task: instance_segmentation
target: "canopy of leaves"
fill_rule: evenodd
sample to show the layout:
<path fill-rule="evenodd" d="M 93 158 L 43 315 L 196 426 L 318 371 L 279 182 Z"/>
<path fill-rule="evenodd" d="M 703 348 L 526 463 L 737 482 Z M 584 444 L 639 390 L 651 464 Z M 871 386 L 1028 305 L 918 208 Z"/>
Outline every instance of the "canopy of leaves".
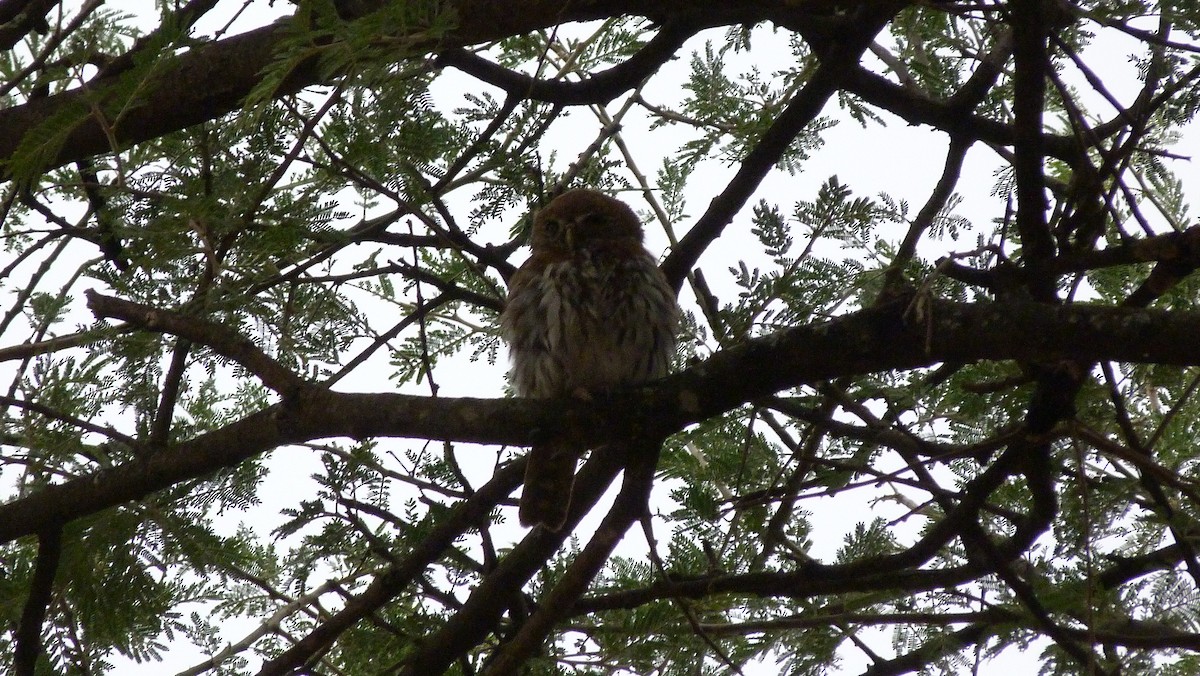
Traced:
<path fill-rule="evenodd" d="M 0 670 L 13 674 L 122 672 L 135 662 L 178 673 L 464 674 L 977 673 L 1010 659 L 1045 674 L 1200 674 L 1200 504 L 1195 430 L 1200 429 L 1200 228 L 1189 211 L 1200 87 L 1200 2 L 948 1 L 563 2 L 500 0 L 200 0 L 150 3 L 0 2 L 0 611 Z M 635 207 L 686 312 L 674 375 L 643 387 L 557 402 L 506 398 L 497 320 L 534 211 L 559 191 L 582 184 L 608 191 Z M 581 465 L 566 529 L 522 531 L 514 518 L 526 446 L 564 436 L 594 449 Z"/>

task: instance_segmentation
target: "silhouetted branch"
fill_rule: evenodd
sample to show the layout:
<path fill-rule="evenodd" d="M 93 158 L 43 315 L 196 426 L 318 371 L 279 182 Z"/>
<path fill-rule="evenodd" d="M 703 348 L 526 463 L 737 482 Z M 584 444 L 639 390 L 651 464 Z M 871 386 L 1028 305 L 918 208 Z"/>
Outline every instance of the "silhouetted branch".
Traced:
<path fill-rule="evenodd" d="M 1050 4 L 1041 0 L 1012 0 L 1010 7 L 1014 38 L 1013 112 L 1014 116 L 1014 170 L 1017 201 L 1016 225 L 1022 248 L 1022 263 L 1030 274 L 1027 282 L 1033 298 L 1047 303 L 1055 300 L 1055 281 L 1048 268 L 1049 260 L 1055 255 L 1055 243 L 1047 224 L 1045 186 L 1043 167 L 1045 156 L 1043 122 L 1043 113 L 1049 63 L 1047 52 L 1047 10 L 1042 9 Z"/>
<path fill-rule="evenodd" d="M 661 266 L 668 281 L 676 291 L 680 289 L 687 274 L 712 242 L 718 237 L 750 198 L 769 171 L 784 157 L 795 138 L 805 126 L 817 117 L 831 96 L 837 91 L 848 72 L 847 64 L 856 63 L 889 18 L 890 3 L 877 3 L 872 9 L 874 14 L 849 22 L 843 35 L 830 42 L 831 47 L 819 55 L 819 65 L 742 161 L 735 175 L 684 237 L 680 239 Z"/>
<path fill-rule="evenodd" d="M 259 672 L 260 676 L 291 673 L 314 657 L 323 653 L 340 634 L 357 622 L 378 610 L 402 592 L 428 565 L 442 556 L 458 537 L 487 517 L 488 513 L 519 484 L 524 474 L 525 464 L 523 460 L 503 467 L 471 496 L 456 505 L 450 515 L 434 527 L 402 561 L 383 572 L 362 592 L 350 599 L 342 610 L 318 626 L 300 641 L 277 657 L 265 664 Z"/>
<path fill-rule="evenodd" d="M 39 533 L 38 553 L 27 597 L 16 632 L 13 664 L 15 676 L 32 676 L 35 672 L 36 663 L 42 651 L 41 633 L 44 620 L 52 598 L 54 582 L 57 572 L 62 551 L 62 526 L 51 526 Z"/>
<path fill-rule="evenodd" d="M 1078 305 L 1058 307 L 1032 303 L 958 303 L 931 300 L 922 302 L 920 317 L 908 317 L 904 302 L 865 310 L 826 322 L 793 328 L 743 343 L 666 379 L 591 402 L 572 400 L 502 400 L 418 397 L 387 393 L 357 394 L 305 389 L 285 406 L 274 406 L 139 461 L 44 489 L 0 507 L 0 542 L 37 532 L 42 526 L 89 514 L 237 463 L 287 443 L 339 436 L 361 439 L 388 436 L 524 445 L 544 436 L 558 436 L 592 448 L 633 429 L 665 435 L 753 400 L 808 382 L 864 373 L 920 368 L 947 361 L 1005 360 L 1094 362 L 1103 360 L 1200 366 L 1200 314 Z M 184 321 L 194 341 L 207 335 Z"/>
<path fill-rule="evenodd" d="M 0 162 L 7 164 L 31 133 L 49 121 L 73 114 L 76 122 L 57 147 L 42 147 L 38 159 L 46 169 L 112 150 L 114 139 L 122 148 L 220 117 L 243 106 L 247 97 L 274 68 L 288 38 L 296 30 L 291 19 L 195 47 L 178 56 L 161 58 L 152 72 L 139 84 L 137 105 L 123 108 L 118 120 L 98 119 L 88 102 L 112 99 L 117 107 L 127 102 L 112 94 L 122 92 L 122 72 L 95 79 L 89 85 L 31 101 L 0 111 Z M 728 3 L 699 10 L 670 0 L 609 0 L 582 4 L 523 0 L 454 0 L 443 7 L 457 19 L 453 28 L 444 34 L 431 36 L 422 25 L 414 25 L 408 38 L 410 56 L 489 42 L 559 24 L 632 14 L 650 17 L 668 26 L 667 36 L 642 58 L 658 59 L 689 21 L 705 27 L 771 21 L 794 28 L 807 25 L 814 30 L 828 24 L 819 4 L 811 9 L 788 0 L 753 3 Z M 287 73 L 269 93 L 273 99 L 290 95 L 332 76 L 322 69 L 318 57 L 312 53 L 287 64 Z M 348 16 L 361 16 L 381 6 L 368 0 Z M 898 10 L 903 3 L 877 3 L 888 5 L 889 13 Z M 685 20 L 678 27 L 670 21 L 673 16 Z"/>
<path fill-rule="evenodd" d="M 639 52 L 607 70 L 596 73 L 579 82 L 541 80 L 510 70 L 464 49 L 452 49 L 440 53 L 435 60 L 435 65 L 453 67 L 496 87 L 503 89 L 509 96 L 549 102 L 561 105 L 603 104 L 630 90 L 672 58 L 686 40 L 696 33 L 701 26 L 692 22 L 677 21 L 666 24 Z"/>
<path fill-rule="evenodd" d="M 662 443 L 639 440 L 628 443 L 633 447 L 626 454 L 630 462 L 625 471 L 623 486 L 612 507 L 589 542 L 579 553 L 552 590 L 540 599 L 539 607 L 520 628 L 515 637 L 502 647 L 485 673 L 494 676 L 502 676 L 517 672 L 521 664 L 534 655 L 559 620 L 567 616 L 571 608 L 602 568 L 631 525 L 647 512 L 647 504 Z"/>
<path fill-rule="evenodd" d="M 100 318 L 110 317 L 120 319 L 149 330 L 172 334 L 206 346 L 244 367 L 262 381 L 264 385 L 286 397 L 296 390 L 311 385 L 267 355 L 251 341 L 227 326 L 202 318 L 164 310 L 88 291 L 88 307 Z"/>

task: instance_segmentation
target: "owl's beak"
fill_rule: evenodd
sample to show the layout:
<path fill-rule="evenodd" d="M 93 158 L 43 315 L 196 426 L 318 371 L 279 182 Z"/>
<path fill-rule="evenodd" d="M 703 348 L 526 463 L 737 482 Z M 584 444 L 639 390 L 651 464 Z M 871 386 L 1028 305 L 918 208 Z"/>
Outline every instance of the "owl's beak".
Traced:
<path fill-rule="evenodd" d="M 575 222 L 573 221 L 564 223 L 563 228 L 563 234 L 568 250 L 574 250 L 575 246 L 574 242 L 575 238 L 574 234 Z"/>

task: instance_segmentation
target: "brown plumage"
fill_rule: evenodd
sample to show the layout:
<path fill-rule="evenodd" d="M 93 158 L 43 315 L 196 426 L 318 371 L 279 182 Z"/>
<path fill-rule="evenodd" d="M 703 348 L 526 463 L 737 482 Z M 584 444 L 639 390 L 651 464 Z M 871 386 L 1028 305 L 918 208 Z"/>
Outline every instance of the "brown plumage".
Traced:
<path fill-rule="evenodd" d="M 500 319 L 502 336 L 509 343 L 512 362 L 511 380 L 519 396 L 546 398 L 599 391 L 650 380 L 666 374 L 674 351 L 679 312 L 672 290 L 642 243 L 643 230 L 634 212 L 622 202 L 590 189 L 575 189 L 558 196 L 535 216 L 531 241 L 532 255 L 511 278 L 508 300 Z M 560 442 L 548 442 L 531 448 L 519 513 L 521 524 L 559 530 L 566 519 L 577 459 L 585 450 Z"/>

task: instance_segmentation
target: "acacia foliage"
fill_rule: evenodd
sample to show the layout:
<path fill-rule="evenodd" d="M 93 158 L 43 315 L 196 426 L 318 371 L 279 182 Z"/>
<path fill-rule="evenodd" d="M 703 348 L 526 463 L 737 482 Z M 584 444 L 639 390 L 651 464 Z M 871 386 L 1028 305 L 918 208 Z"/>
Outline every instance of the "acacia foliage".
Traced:
<path fill-rule="evenodd" d="M 1200 9 L 1192 2 L 536 2 L 301 2 L 272 24 L 266 2 L 160 3 L 160 15 L 134 16 L 94 3 L 17 2 L 0 7 L 3 288 L 0 549 L 1 666 L 12 673 L 105 672 L 117 665 L 166 658 L 197 673 L 727 673 L 768 664 L 791 673 L 960 673 L 1021 652 L 1045 673 L 1198 673 L 1197 460 L 1197 242 L 1176 142 L 1200 104 Z M 688 311 L 674 377 L 647 387 L 561 403 L 503 400 L 496 318 L 534 208 L 573 184 L 612 190 L 637 208 Z M 574 435 L 597 448 L 581 472 L 567 532 L 522 531 L 513 526 L 523 444 L 550 435 Z M 916 158 L 885 147 L 855 148 L 860 160 L 904 172 L 934 165 L 927 188 L 901 193 L 813 172 L 846 148 L 827 141 L 909 125 L 930 131 L 928 153 Z M 959 180 L 972 161 L 996 167 L 988 182 Z M 1112 51 L 1129 53 L 1131 68 L 1112 68 Z"/>

